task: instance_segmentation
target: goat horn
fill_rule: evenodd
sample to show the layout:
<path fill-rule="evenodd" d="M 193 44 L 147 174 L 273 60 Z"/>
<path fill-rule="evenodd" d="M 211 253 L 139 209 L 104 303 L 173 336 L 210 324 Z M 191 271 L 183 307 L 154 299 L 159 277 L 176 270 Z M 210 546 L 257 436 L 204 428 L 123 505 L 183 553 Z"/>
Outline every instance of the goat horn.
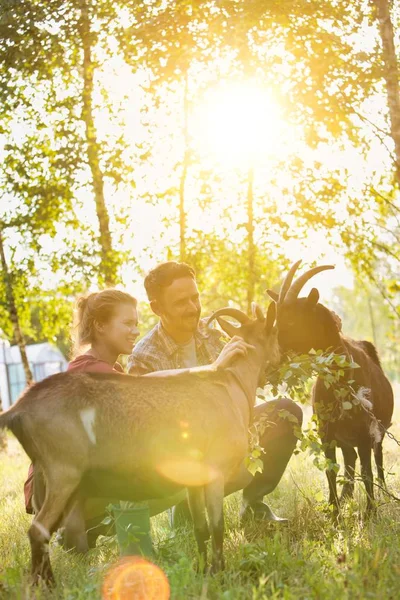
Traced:
<path fill-rule="evenodd" d="M 251 320 L 244 312 L 238 309 L 233 308 L 229 307 L 225 307 L 214 312 L 209 318 L 207 322 L 207 327 L 215 319 L 221 316 L 230 316 L 234 318 L 242 324 L 250 322 Z"/>
<path fill-rule="evenodd" d="M 281 286 L 279 293 L 278 304 L 280 305 L 284 303 L 285 297 L 287 293 L 290 288 L 294 275 L 299 266 L 301 262 L 301 260 L 300 260 L 295 263 L 292 266 L 286 276 Z"/>
<path fill-rule="evenodd" d="M 300 292 L 304 286 L 312 277 L 321 272 L 325 270 L 333 269 L 336 268 L 332 265 L 323 265 L 321 266 L 315 267 L 302 274 L 299 278 L 296 279 L 290 287 L 286 295 L 284 300 L 285 304 L 292 302 L 297 299 Z"/>

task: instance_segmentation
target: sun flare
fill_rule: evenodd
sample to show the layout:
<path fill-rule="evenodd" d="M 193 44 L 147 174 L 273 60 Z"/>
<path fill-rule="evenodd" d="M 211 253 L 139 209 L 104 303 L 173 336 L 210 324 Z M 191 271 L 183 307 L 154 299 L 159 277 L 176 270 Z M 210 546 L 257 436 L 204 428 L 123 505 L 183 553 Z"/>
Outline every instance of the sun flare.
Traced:
<path fill-rule="evenodd" d="M 221 85 L 208 91 L 195 114 L 193 137 L 199 148 L 201 154 L 212 157 L 222 163 L 231 165 L 251 163 L 261 157 L 265 159 L 274 149 L 286 125 L 283 118 L 282 113 L 270 90 L 253 83 L 232 83 Z"/>

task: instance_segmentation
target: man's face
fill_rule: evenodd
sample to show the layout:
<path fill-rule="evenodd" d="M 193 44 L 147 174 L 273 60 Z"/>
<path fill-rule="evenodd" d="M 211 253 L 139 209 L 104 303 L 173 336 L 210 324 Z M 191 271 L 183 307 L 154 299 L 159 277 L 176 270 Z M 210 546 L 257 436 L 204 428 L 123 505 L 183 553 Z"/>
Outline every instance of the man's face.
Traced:
<path fill-rule="evenodd" d="M 185 333 L 194 333 L 198 325 L 201 313 L 201 306 L 199 292 L 195 281 L 189 277 L 184 277 L 175 280 L 170 286 L 164 288 L 161 298 L 151 303 L 152 308 L 155 313 L 160 316 L 162 323 L 167 330 Z"/>

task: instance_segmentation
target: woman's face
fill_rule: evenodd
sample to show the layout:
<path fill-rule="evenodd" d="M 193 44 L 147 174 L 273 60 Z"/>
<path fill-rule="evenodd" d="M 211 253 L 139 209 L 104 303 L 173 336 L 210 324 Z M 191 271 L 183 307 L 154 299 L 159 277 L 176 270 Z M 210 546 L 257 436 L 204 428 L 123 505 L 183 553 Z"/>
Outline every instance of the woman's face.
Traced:
<path fill-rule="evenodd" d="M 131 354 L 135 341 L 139 334 L 138 325 L 138 317 L 136 308 L 130 304 L 121 303 L 116 305 L 113 316 L 106 323 L 98 324 L 97 328 L 103 343 L 107 345 L 112 350 L 117 354 Z"/>

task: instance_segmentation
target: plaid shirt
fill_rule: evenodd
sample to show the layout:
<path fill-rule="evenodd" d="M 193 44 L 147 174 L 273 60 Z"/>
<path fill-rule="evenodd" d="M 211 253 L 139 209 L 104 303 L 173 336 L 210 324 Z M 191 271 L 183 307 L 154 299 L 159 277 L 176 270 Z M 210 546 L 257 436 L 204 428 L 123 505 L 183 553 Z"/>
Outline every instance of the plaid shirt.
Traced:
<path fill-rule="evenodd" d="M 159 322 L 135 347 L 128 361 L 128 370 L 130 374 L 137 375 L 143 375 L 150 372 L 183 368 L 182 362 L 183 358 L 181 348 L 167 333 Z M 217 358 L 225 343 L 220 339 L 222 334 L 217 329 L 211 329 L 206 327 L 206 319 L 202 319 L 194 336 L 196 349 L 197 361 L 198 366 L 212 363 Z"/>

